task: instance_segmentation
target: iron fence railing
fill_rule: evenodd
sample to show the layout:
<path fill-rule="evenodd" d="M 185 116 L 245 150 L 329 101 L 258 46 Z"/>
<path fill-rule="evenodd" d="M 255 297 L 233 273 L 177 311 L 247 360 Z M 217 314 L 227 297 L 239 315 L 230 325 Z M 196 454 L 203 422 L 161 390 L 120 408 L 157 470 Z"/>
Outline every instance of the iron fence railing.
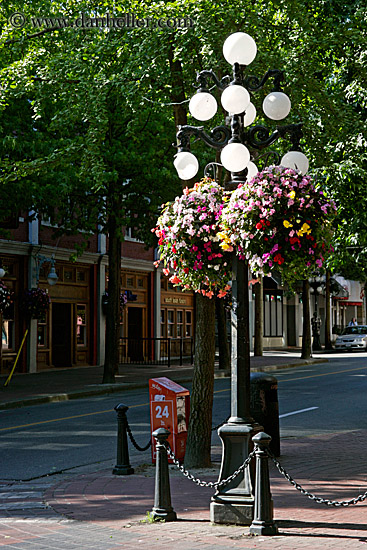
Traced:
<path fill-rule="evenodd" d="M 194 346 L 194 341 L 192 337 L 176 338 L 153 338 L 149 337 L 145 338 L 134 338 L 124 337 L 119 339 L 119 364 L 126 364 L 151 365 L 167 365 L 169 368 L 173 363 L 181 365 L 185 363 L 193 364 Z"/>

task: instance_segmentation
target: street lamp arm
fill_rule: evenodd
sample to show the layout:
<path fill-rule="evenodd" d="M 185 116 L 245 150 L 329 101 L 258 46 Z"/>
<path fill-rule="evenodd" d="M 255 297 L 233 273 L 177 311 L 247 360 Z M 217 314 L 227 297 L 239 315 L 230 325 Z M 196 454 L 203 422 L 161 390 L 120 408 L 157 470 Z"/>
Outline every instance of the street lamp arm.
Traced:
<path fill-rule="evenodd" d="M 302 136 L 302 127 L 303 123 L 296 124 L 292 124 L 283 126 L 278 126 L 274 132 L 270 133 L 270 130 L 264 126 L 260 125 L 256 125 L 252 127 L 244 133 L 244 142 L 250 147 L 257 149 L 261 149 L 271 145 L 280 138 L 284 138 L 288 133 L 294 150 L 299 149 L 299 141 Z"/>
<path fill-rule="evenodd" d="M 224 147 L 228 142 L 231 137 L 231 132 L 229 128 L 225 126 L 219 126 L 214 128 L 209 135 L 203 130 L 203 127 L 196 127 L 188 125 L 182 125 L 178 126 L 179 130 L 176 135 L 178 142 L 178 151 L 189 150 L 190 140 L 193 135 L 196 140 L 201 140 L 211 147 L 218 150 Z"/>
<path fill-rule="evenodd" d="M 212 69 L 208 70 L 204 70 L 197 74 L 196 80 L 200 84 L 193 87 L 196 88 L 200 91 L 206 91 L 208 88 L 208 80 L 211 78 L 218 89 L 223 90 L 226 86 L 225 82 L 230 79 L 229 75 L 224 76 L 220 81 L 219 79 Z"/>
<path fill-rule="evenodd" d="M 260 125 L 255 125 L 248 130 L 244 132 L 244 137 L 243 141 L 251 148 L 257 149 L 261 149 L 269 146 L 279 139 L 280 135 L 278 128 L 272 133 L 270 133 L 269 129 L 264 126 Z"/>
<path fill-rule="evenodd" d="M 256 91 L 260 90 L 269 79 L 274 78 L 273 82 L 274 86 L 272 91 L 280 91 L 280 84 L 284 77 L 284 72 L 278 69 L 272 69 L 267 71 L 261 80 L 255 76 L 249 76 L 245 77 L 244 82 L 244 86 L 250 91 Z"/>

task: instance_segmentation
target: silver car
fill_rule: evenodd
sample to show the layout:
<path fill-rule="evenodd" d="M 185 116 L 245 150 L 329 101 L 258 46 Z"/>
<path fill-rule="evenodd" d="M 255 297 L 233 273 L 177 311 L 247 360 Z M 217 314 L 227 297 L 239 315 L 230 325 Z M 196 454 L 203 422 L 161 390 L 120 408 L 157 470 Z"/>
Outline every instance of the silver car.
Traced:
<path fill-rule="evenodd" d="M 354 326 L 346 327 L 341 334 L 337 338 L 335 344 L 335 349 L 338 350 L 354 350 L 352 349 L 367 350 L 367 325 L 361 325 L 359 326 Z"/>

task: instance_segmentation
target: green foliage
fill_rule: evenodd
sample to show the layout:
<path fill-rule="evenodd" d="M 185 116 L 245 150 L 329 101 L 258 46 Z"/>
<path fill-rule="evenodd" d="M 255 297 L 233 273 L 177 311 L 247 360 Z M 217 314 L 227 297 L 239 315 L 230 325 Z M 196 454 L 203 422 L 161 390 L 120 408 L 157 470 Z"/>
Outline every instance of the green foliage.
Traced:
<path fill-rule="evenodd" d="M 366 11 L 361 0 L 342 2 L 336 0 L 303 2 L 296 0 L 263 1 L 176 0 L 170 1 L 124 0 L 117 5 L 103 1 L 76 0 L 56 1 L 39 0 L 28 4 L 10 0 L 1 6 L 0 71 L 0 141 L 1 173 L 0 215 L 5 216 L 23 206 L 49 215 L 60 224 L 60 231 L 93 230 L 98 222 L 106 233 L 111 216 L 118 220 L 118 226 L 136 224 L 142 238 L 149 239 L 149 228 L 160 204 L 173 198 L 179 190 L 179 182 L 171 167 L 175 130 L 173 116 L 172 97 L 188 99 L 192 94 L 197 71 L 213 67 L 220 78 L 232 71 L 222 56 L 222 42 L 230 33 L 240 30 L 250 33 L 258 44 L 258 55 L 246 73 L 261 75 L 269 68 L 282 68 L 285 73 L 283 87 L 292 99 L 292 111 L 286 122 L 304 122 L 303 148 L 311 162 L 312 171 L 339 205 L 335 230 L 335 254 L 328 264 L 333 270 L 349 272 L 352 264 L 354 277 L 365 278 L 366 176 Z M 32 17 L 65 17 L 76 19 L 82 13 L 92 16 L 122 16 L 129 12 L 137 17 L 166 18 L 190 17 L 194 26 L 175 28 L 88 29 L 32 27 Z M 205 146 L 194 144 L 194 148 L 202 169 L 215 155 Z M 9 17 L 15 12 L 23 12 L 27 22 L 20 28 L 11 27 Z M 223 123 L 223 113 L 219 110 L 211 126 Z M 258 115 L 263 97 L 270 90 L 268 86 L 258 96 Z M 276 145 L 284 153 L 289 145 L 283 140 Z M 266 124 L 274 129 L 276 124 L 266 120 Z M 182 68 L 183 83 L 177 76 Z M 196 124 L 189 115 L 188 122 Z"/>

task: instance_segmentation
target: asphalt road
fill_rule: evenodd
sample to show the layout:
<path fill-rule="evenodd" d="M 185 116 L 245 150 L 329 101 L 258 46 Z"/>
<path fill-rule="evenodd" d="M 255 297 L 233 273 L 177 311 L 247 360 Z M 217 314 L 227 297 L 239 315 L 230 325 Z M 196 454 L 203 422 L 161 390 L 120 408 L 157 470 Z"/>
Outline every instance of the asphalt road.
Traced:
<path fill-rule="evenodd" d="M 142 446 L 148 442 L 150 435 L 149 402 L 148 390 L 132 390 L 125 393 L 42 405 L 25 408 L 0 411 L 0 480 L 30 480 L 67 470 L 71 472 L 79 466 L 104 462 L 113 466 L 116 460 L 116 440 L 117 424 L 114 406 L 121 402 L 129 406 L 128 417 L 131 428 L 138 443 Z M 278 391 L 281 437 L 297 437 L 362 429 L 367 427 L 367 353 L 346 355 L 321 364 L 280 371 L 272 373 L 278 380 Z M 213 416 L 213 426 L 222 421 L 230 414 L 230 379 L 216 380 Z M 140 454 L 130 445 L 131 464 L 151 463 L 150 450 Z M 219 439 L 214 431 L 213 442 L 220 444 Z"/>

